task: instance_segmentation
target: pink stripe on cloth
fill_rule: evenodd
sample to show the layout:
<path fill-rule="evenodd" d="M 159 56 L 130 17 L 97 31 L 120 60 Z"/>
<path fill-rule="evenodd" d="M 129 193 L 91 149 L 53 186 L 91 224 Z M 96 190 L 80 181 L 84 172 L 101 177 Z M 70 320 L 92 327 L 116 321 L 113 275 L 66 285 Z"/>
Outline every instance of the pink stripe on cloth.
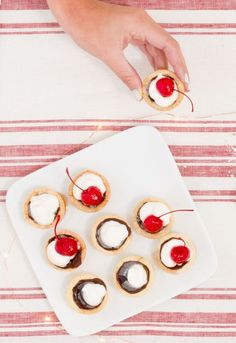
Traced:
<path fill-rule="evenodd" d="M 129 0 L 106 0 L 106 2 L 111 3 L 122 5 L 126 5 L 138 7 L 142 7 L 150 9 L 180 10 L 181 9 L 185 10 L 189 9 L 196 10 L 227 10 L 236 9 L 236 4 L 234 0 L 200 0 L 198 1 L 188 0 Z M 25 10 L 46 9 L 48 8 L 46 0 L 2 0 L 2 4 L 1 9 L 8 10 Z"/>
<path fill-rule="evenodd" d="M 207 332 L 209 331 L 182 331 L 152 330 L 123 330 L 119 331 L 119 335 L 117 335 L 117 331 L 110 331 L 106 330 L 108 331 L 103 331 L 99 333 L 99 335 L 104 336 L 156 336 L 164 336 L 185 337 L 236 337 L 236 331 L 229 332 L 223 331 L 219 332 L 219 331 L 212 332 L 214 331 Z"/>

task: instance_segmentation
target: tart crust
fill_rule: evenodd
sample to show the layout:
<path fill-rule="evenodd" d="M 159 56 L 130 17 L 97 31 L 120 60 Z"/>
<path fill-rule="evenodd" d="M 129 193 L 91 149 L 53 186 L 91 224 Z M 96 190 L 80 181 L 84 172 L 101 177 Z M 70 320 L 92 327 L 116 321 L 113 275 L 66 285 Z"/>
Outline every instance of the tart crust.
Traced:
<path fill-rule="evenodd" d="M 95 223 L 92 229 L 91 234 L 91 241 L 94 247 L 101 251 L 110 255 L 115 255 L 121 253 L 128 245 L 130 243 L 132 232 L 131 228 L 127 222 L 122 218 L 118 216 L 114 215 L 105 215 L 107 216 L 100 217 Z M 98 225 L 107 219 L 114 220 L 112 219 L 121 221 L 125 224 L 126 224 L 130 231 L 129 235 L 128 236 L 125 241 L 119 248 L 111 250 L 104 248 L 100 245 L 96 238 L 97 229 Z"/>
<path fill-rule="evenodd" d="M 129 296 L 137 296 L 145 294 L 150 288 L 152 286 L 153 282 L 153 269 L 151 264 L 144 258 L 140 256 L 134 256 L 136 255 L 132 256 L 129 256 L 123 259 L 117 264 L 113 277 L 114 282 L 117 288 L 125 294 Z M 149 280 L 147 284 L 144 289 L 135 293 L 130 293 L 123 288 L 122 288 L 120 284 L 117 280 L 117 273 L 118 271 L 125 262 L 129 262 L 130 261 L 139 262 L 145 266 L 146 266 L 149 271 Z"/>
<path fill-rule="evenodd" d="M 105 197 L 101 203 L 98 206 L 94 207 L 90 207 L 82 204 L 82 202 L 76 199 L 73 195 L 73 190 L 74 184 L 71 182 L 68 189 L 68 193 L 70 198 L 71 203 L 80 210 L 86 212 L 96 212 L 100 210 L 105 207 L 110 198 L 111 194 L 111 192 L 109 184 L 106 178 L 102 175 L 94 171 L 90 170 L 84 170 L 84 171 L 77 175 L 74 179 L 75 183 L 79 177 L 80 178 L 83 174 L 88 173 L 94 174 L 100 177 L 102 180 L 105 186 L 106 190 Z"/>
<path fill-rule="evenodd" d="M 102 279 L 97 276 L 92 274 L 87 273 L 85 274 L 81 274 L 75 277 L 70 281 L 69 286 L 67 292 L 67 299 L 70 305 L 73 309 L 79 313 L 86 314 L 92 314 L 96 313 L 100 311 L 104 308 L 107 303 L 108 299 L 108 294 L 107 287 L 105 283 Z M 92 279 L 99 279 L 104 282 L 104 283 L 106 287 L 106 294 L 103 300 L 100 305 L 95 308 L 89 309 L 85 309 L 81 308 L 75 304 L 73 297 L 73 288 L 79 281 L 84 280 L 90 280 Z"/>
<path fill-rule="evenodd" d="M 47 249 L 49 242 L 50 239 L 54 237 L 53 236 L 48 239 L 45 248 L 46 257 L 49 264 L 49 265 L 57 270 L 63 271 L 64 272 L 68 272 L 76 269 L 80 267 L 83 263 L 86 256 L 87 249 L 84 241 L 79 234 L 76 233 L 68 230 L 61 230 L 57 232 L 57 235 L 66 235 L 70 236 L 78 241 L 80 245 L 81 255 L 81 263 L 79 266 L 75 267 L 62 268 L 52 263 L 49 259 L 47 255 Z"/>
<path fill-rule="evenodd" d="M 136 207 L 134 211 L 133 220 L 133 224 L 136 231 L 142 235 L 147 238 L 154 239 L 159 238 L 169 233 L 173 224 L 173 220 L 174 221 L 172 214 L 170 217 L 170 221 L 168 225 L 164 226 L 164 228 L 158 232 L 154 233 L 150 233 L 141 228 L 137 220 L 137 215 L 140 209 L 145 203 L 150 202 L 157 202 L 162 203 L 168 207 L 171 212 L 171 209 L 169 205 L 164 200 L 157 198 L 147 198 L 143 200 L 136 206 Z"/>
<path fill-rule="evenodd" d="M 161 239 L 158 244 L 158 248 L 156 253 L 155 256 L 156 261 L 158 266 L 163 270 L 173 274 L 178 274 L 184 272 L 190 268 L 194 262 L 196 258 L 196 249 L 192 241 L 187 237 L 185 235 L 174 232 L 173 232 L 161 238 Z M 187 245 L 190 249 L 191 253 L 191 259 L 181 267 L 177 269 L 174 269 L 166 267 L 161 261 L 160 256 L 160 249 L 162 244 L 171 239 L 172 238 L 182 239 Z"/>
<path fill-rule="evenodd" d="M 150 98 L 149 93 L 149 87 L 152 80 L 156 78 L 159 74 L 163 74 L 165 76 L 172 78 L 175 82 L 179 91 L 183 92 L 185 91 L 184 86 L 184 85 L 176 75 L 172 72 L 168 70 L 164 69 L 160 69 L 147 76 L 143 81 L 142 93 L 143 97 L 147 104 L 159 111 L 168 111 L 173 109 L 178 106 L 183 99 L 184 95 L 180 93 L 178 93 L 178 97 L 174 103 L 168 106 L 163 107 L 155 103 L 156 102 Z"/>
<path fill-rule="evenodd" d="M 59 193 L 48 188 L 39 188 L 32 191 L 27 198 L 24 204 L 24 205 L 23 209 L 24 217 L 29 223 L 35 227 L 42 229 L 48 229 L 54 227 L 55 223 L 57 219 L 57 215 L 60 215 L 61 219 L 64 217 L 66 210 L 66 200 L 64 196 Z M 33 196 L 41 195 L 46 193 L 47 194 L 51 194 L 57 197 L 59 202 L 59 208 L 58 212 L 55 216 L 55 217 L 54 221 L 50 224 L 48 225 L 44 225 L 37 223 L 34 219 L 30 217 L 29 212 L 29 204 Z"/>

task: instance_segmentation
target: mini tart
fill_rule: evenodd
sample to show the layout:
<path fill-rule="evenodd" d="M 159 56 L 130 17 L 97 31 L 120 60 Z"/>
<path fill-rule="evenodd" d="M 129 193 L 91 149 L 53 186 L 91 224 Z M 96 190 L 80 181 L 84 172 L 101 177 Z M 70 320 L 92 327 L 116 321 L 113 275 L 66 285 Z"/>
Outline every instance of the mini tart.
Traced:
<path fill-rule="evenodd" d="M 144 226 L 139 214 L 140 210 L 143 206 L 145 204 L 150 202 L 154 202 L 161 203 L 164 205 L 171 211 L 170 207 L 166 202 L 161 199 L 157 198 L 146 198 L 137 205 L 134 212 L 133 221 L 134 226 L 137 232 L 141 234 L 145 237 L 147 238 L 154 239 L 161 237 L 169 233 L 170 230 L 173 224 L 173 216 L 174 215 L 170 214 L 170 220 L 168 224 L 164 226 L 163 227 L 160 231 L 152 233 L 150 232 L 145 231 Z"/>
<path fill-rule="evenodd" d="M 70 305 L 74 310 L 80 313 L 85 314 L 93 314 L 98 312 L 103 309 L 107 302 L 108 296 L 107 291 L 107 287 L 104 281 L 98 277 L 94 275 L 90 274 L 82 274 L 72 279 L 69 285 L 67 293 L 67 298 Z M 88 304 L 83 293 L 85 293 L 86 289 L 83 290 L 84 286 L 89 285 L 91 288 L 91 283 L 95 285 L 100 285 L 104 287 L 106 292 L 105 295 L 101 294 L 99 295 L 97 294 L 93 300 L 99 300 L 100 296 L 101 302 L 95 305 Z M 87 288 L 87 298 L 89 296 L 94 298 L 93 290 L 88 290 Z M 97 291 L 101 292 L 105 291 L 104 290 L 100 288 Z M 96 287 L 94 290 L 96 292 Z"/>
<path fill-rule="evenodd" d="M 143 294 L 149 289 L 153 282 L 153 270 L 151 264 L 146 260 L 142 257 L 138 256 L 129 256 L 120 261 L 115 270 L 114 277 L 115 286 L 125 294 L 131 296 L 135 296 Z M 132 280 L 133 283 L 128 282 Z"/>
<path fill-rule="evenodd" d="M 91 239 L 94 246 L 99 250 L 109 254 L 117 254 L 124 250 L 130 242 L 131 236 L 131 229 L 125 220 L 120 217 L 113 215 L 105 216 L 99 219 L 95 224 L 92 230 Z M 118 237 L 114 241 L 114 235 L 116 230 L 122 230 L 122 232 L 118 233 Z M 102 239 L 102 233 L 106 235 L 106 243 Z M 118 245 L 114 244 L 115 241 L 121 243 Z M 111 223 L 111 227 L 107 226 L 108 223 Z M 110 245 L 107 243 L 110 239 Z M 124 228 L 127 228 L 125 233 Z M 115 225 L 112 227 L 114 221 Z M 107 227 L 105 228 L 104 223 Z M 106 231 L 101 231 L 102 229 Z M 110 230 L 110 235 L 109 233 Z"/>
<path fill-rule="evenodd" d="M 40 189 L 36 189 L 30 193 L 30 194 L 27 198 L 24 204 L 24 218 L 32 225 L 38 228 L 42 229 L 46 229 L 54 227 L 56 220 L 57 215 L 60 215 L 61 219 L 64 217 L 66 210 L 66 201 L 64 197 L 59 193 L 47 188 L 38 188 Z M 32 216 L 30 212 L 30 205 L 34 196 L 35 197 L 46 194 L 44 195 L 48 194 L 54 196 L 58 199 L 58 208 L 55 212 L 54 220 L 51 223 L 47 224 L 41 224 L 36 221 Z M 48 208 L 47 206 L 46 204 L 46 208 Z M 46 213 L 47 211 L 44 210 Z"/>
<path fill-rule="evenodd" d="M 191 267 L 196 257 L 196 250 L 194 244 L 187 238 L 183 235 L 178 233 L 171 233 L 161 238 L 158 245 L 158 249 L 156 255 L 156 260 L 159 267 L 165 271 L 175 274 L 177 273 L 181 273 L 185 271 Z M 172 248 L 168 246 L 168 248 L 166 245 L 165 260 L 162 259 L 164 259 L 163 250 L 166 243 L 171 244 L 167 242 L 173 241 L 171 240 L 176 240 L 172 242 L 174 247 L 175 246 L 186 245 L 190 252 L 190 255 L 187 261 L 182 263 L 177 264 L 171 257 L 171 250 Z M 176 265 L 174 265 L 170 267 L 171 262 Z M 180 242 L 181 244 L 177 243 Z"/>
<path fill-rule="evenodd" d="M 48 247 L 50 243 L 56 240 L 56 239 L 55 235 L 48 239 L 45 249 L 47 259 L 50 265 L 51 266 L 58 270 L 63 271 L 70 271 L 75 269 L 81 266 L 85 258 L 86 254 L 86 247 L 85 243 L 81 237 L 77 233 L 67 230 L 59 230 L 57 234 L 58 237 L 70 237 L 78 241 L 79 247 L 78 252 L 73 256 L 66 256 L 60 255 L 55 249 L 55 256 L 59 255 L 61 256 L 60 261 L 64 258 L 65 262 L 65 266 L 60 266 L 56 264 L 50 259 L 49 254 Z"/>
<path fill-rule="evenodd" d="M 74 179 L 75 183 L 83 174 L 90 173 L 100 177 L 106 189 L 103 199 L 101 203 L 95 207 L 96 206 L 87 206 L 82 203 L 82 201 L 75 198 L 73 192 L 74 187 L 76 187 L 72 182 L 70 183 L 68 191 L 69 196 L 72 203 L 75 206 L 79 209 L 85 212 L 96 212 L 100 210 L 105 207 L 110 198 L 111 193 L 109 184 L 105 177 L 102 175 L 94 171 L 90 170 L 84 170 L 84 171 L 77 175 Z M 91 186 L 95 186 L 93 185 L 91 184 Z"/>
<path fill-rule="evenodd" d="M 158 104 L 150 97 L 149 90 L 150 85 L 152 81 L 156 79 L 159 75 L 163 75 L 163 77 L 168 77 L 172 79 L 175 83 L 179 91 L 183 92 L 185 91 L 184 86 L 184 85 L 180 80 L 174 73 L 170 71 L 165 69 L 160 69 L 162 70 L 157 70 L 148 76 L 143 80 L 143 84 L 142 91 L 143 99 L 152 107 L 159 111 L 166 111 L 171 110 L 178 106 L 185 96 L 181 93 L 173 92 L 178 94 L 178 95 L 175 101 L 170 105 L 166 106 L 162 106 Z"/>

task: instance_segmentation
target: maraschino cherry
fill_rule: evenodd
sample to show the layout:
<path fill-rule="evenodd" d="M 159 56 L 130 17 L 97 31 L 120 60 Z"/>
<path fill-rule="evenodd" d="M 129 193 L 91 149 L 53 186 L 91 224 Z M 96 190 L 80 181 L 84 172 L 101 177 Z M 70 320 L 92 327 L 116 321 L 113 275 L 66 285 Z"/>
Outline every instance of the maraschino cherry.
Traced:
<path fill-rule="evenodd" d="M 57 215 L 54 229 L 54 233 L 56 238 L 55 249 L 60 255 L 67 256 L 71 256 L 75 255 L 78 251 L 78 241 L 75 239 L 71 237 L 59 237 L 56 232 L 57 226 L 61 218 L 60 219 L 60 215 Z"/>
<path fill-rule="evenodd" d="M 102 202 L 103 198 L 103 196 L 100 190 L 95 186 L 91 186 L 86 189 L 83 189 L 77 185 L 70 175 L 68 168 L 66 168 L 66 172 L 69 178 L 74 185 L 82 191 L 81 196 L 81 202 L 86 206 L 97 206 Z"/>
<path fill-rule="evenodd" d="M 168 97 L 172 95 L 174 91 L 178 92 L 178 93 L 182 94 L 186 97 L 187 97 L 191 104 L 193 113 L 194 109 L 193 103 L 189 96 L 179 90 L 174 88 L 175 85 L 173 79 L 169 77 L 164 77 L 156 81 L 156 88 L 159 93 L 164 97 Z"/>
<path fill-rule="evenodd" d="M 191 211 L 195 211 L 192 209 L 178 209 L 180 210 L 175 210 L 167 212 L 159 216 L 158 217 L 154 215 L 150 215 L 147 217 L 145 219 L 143 223 L 145 231 L 149 232 L 150 233 L 156 233 L 162 230 L 163 226 L 163 220 L 160 218 L 163 216 L 174 212 Z"/>
<path fill-rule="evenodd" d="M 171 257 L 173 261 L 177 264 L 181 264 L 187 262 L 189 259 L 190 255 L 190 251 L 188 247 L 184 245 L 185 246 L 174 246 L 171 250 Z"/>

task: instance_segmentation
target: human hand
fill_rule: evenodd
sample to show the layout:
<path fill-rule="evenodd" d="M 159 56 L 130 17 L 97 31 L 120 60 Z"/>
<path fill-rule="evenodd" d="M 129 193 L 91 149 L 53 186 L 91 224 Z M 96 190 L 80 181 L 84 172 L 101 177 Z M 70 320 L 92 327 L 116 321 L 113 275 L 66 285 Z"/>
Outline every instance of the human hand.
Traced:
<path fill-rule="evenodd" d="M 142 82 L 137 72 L 124 56 L 123 51 L 129 44 L 137 46 L 147 57 L 154 69 L 168 69 L 168 62 L 173 68 L 175 73 L 185 85 L 185 90 L 189 90 L 189 77 L 185 61 L 178 43 L 174 38 L 157 23 L 142 9 L 105 3 L 97 0 L 48 0 L 48 4 L 63 28 L 74 40 L 79 46 L 101 60 L 132 90 L 140 100 L 141 98 L 141 88 Z"/>

